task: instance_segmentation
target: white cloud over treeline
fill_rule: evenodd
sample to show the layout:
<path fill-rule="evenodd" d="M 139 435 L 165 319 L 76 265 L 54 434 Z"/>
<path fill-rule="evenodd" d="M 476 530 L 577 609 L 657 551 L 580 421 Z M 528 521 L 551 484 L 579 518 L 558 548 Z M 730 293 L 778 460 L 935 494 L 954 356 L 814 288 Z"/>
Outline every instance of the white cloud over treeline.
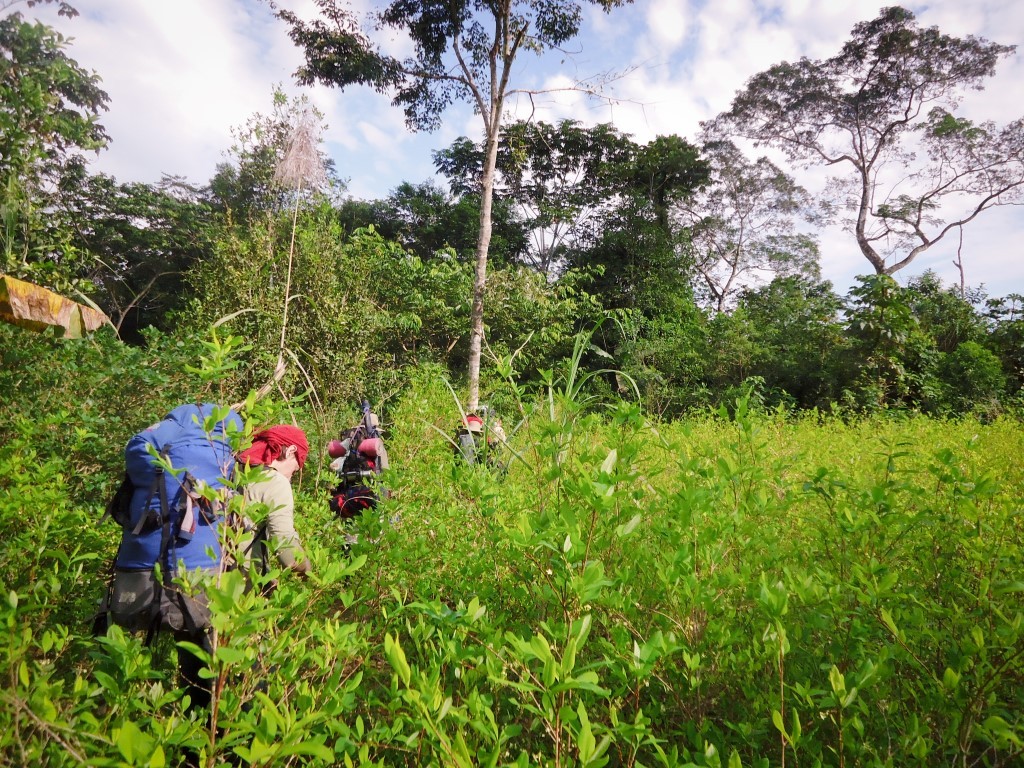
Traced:
<path fill-rule="evenodd" d="M 479 120 L 468 107 L 453 108 L 440 132 L 424 135 L 408 134 L 402 114 L 385 97 L 363 88 L 344 93 L 324 87 L 298 89 L 291 76 L 303 59 L 265 3 L 251 0 L 92 0 L 78 3 L 80 17 L 59 20 L 51 8 L 12 7 L 28 15 L 37 15 L 74 39 L 69 55 L 99 74 L 112 101 L 102 120 L 113 142 L 95 166 L 124 180 L 157 181 L 162 174 L 176 174 L 204 184 L 232 142 L 231 131 L 256 113 L 270 112 L 272 88 L 279 83 L 289 93 L 306 92 L 327 118 L 326 146 L 355 197 L 382 197 L 403 181 L 421 182 L 433 173 L 430 150 L 446 146 L 459 135 L 479 136 Z M 611 122 L 641 142 L 671 132 L 693 139 L 701 122 L 728 108 L 734 94 L 752 75 L 782 60 L 829 57 L 839 50 L 856 22 L 873 19 L 886 4 L 849 0 L 640 0 L 607 14 L 588 7 L 585 34 L 567 46 L 570 55 L 522 59 L 515 75 L 532 88 L 551 89 L 608 71 L 625 73 L 606 87 L 614 102 L 594 101 L 572 91 L 517 104 L 517 113 L 551 121 L 570 116 L 586 123 Z M 968 280 L 987 283 L 994 292 L 1024 291 L 1024 260 L 1017 256 L 1024 229 L 1019 208 L 988 212 L 964 234 L 973 254 L 968 261 Z M 981 36 L 1007 45 L 1024 41 L 1024 4 L 1006 0 L 936 0 L 908 5 L 923 26 L 936 25 L 948 34 Z M 1024 113 L 1024 55 L 1003 62 L 984 92 L 970 94 L 962 107 L 967 117 L 1005 122 Z M 824 271 L 842 291 L 866 265 L 841 231 L 823 231 Z M 941 249 L 913 264 L 914 273 L 934 265 L 948 278 L 952 254 Z M 306 17 L 316 12 L 312 0 L 281 1 Z M 386 44 L 396 55 L 408 50 L 407 41 L 395 35 Z M 373 8 L 371 0 L 360 0 L 358 7 Z"/>

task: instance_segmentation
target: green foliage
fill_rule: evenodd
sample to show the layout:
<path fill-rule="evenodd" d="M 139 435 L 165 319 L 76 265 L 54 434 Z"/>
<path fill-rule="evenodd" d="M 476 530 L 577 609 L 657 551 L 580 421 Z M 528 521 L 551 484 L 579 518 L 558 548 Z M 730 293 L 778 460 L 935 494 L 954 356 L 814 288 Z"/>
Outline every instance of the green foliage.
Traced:
<path fill-rule="evenodd" d="M 363 394 L 376 391 L 374 376 L 395 365 L 393 355 L 421 324 L 405 306 L 394 314 L 379 302 L 378 270 L 399 265 L 401 251 L 372 233 L 345 241 L 326 204 L 299 212 L 286 345 L 298 362 L 283 385 L 296 393 L 315 388 L 321 400 L 357 402 Z M 291 230 L 291 215 L 283 213 L 276 218 L 226 229 L 217 242 L 214 255 L 190 274 L 195 298 L 180 318 L 182 323 L 197 329 L 228 316 L 227 327 L 245 338 L 254 351 L 235 375 L 239 389 L 257 388 L 270 378 L 276 366 L 280 339 Z"/>
<path fill-rule="evenodd" d="M 923 331 L 933 338 L 938 351 L 945 353 L 953 352 L 963 341 L 982 342 L 986 334 L 985 319 L 974 308 L 983 303 L 984 293 L 976 289 L 964 290 L 952 287 L 944 288 L 935 272 L 927 271 L 921 275 L 910 280 L 907 286 L 907 297 L 915 316 L 918 320 Z"/>
<path fill-rule="evenodd" d="M 637 403 L 604 398 L 605 374 L 582 365 L 595 336 L 583 334 L 566 363 L 549 370 L 542 398 L 507 392 L 508 471 L 500 476 L 457 464 L 442 437 L 460 416 L 437 367 L 417 367 L 387 413 L 391 496 L 348 528 L 331 517 L 315 472 L 308 471 L 297 491 L 299 529 L 315 569 L 309 581 L 275 569 L 276 593 L 263 599 L 232 571 L 207 584 L 217 630 L 209 665 L 215 682 L 213 725 L 184 715 L 168 638 L 149 648 L 115 627 L 99 638 L 88 637 L 87 618 L 103 590 L 103 565 L 116 547 L 115 526 L 98 520 L 106 482 L 116 479 L 126 427 L 137 428 L 170 404 L 147 404 L 195 379 L 170 358 L 186 349 L 162 344 L 167 360 L 102 341 L 65 346 L 37 336 L 19 352 L 20 387 L 2 387 L 5 430 L 0 445 L 0 673 L 8 683 L 0 697 L 0 753 L 9 764 L 175 765 L 187 750 L 209 764 L 240 760 L 253 765 L 731 765 L 926 765 L 962 762 L 1008 767 L 1018 760 L 1024 731 L 1022 544 L 1017 507 L 1024 480 L 1021 431 L 1015 421 L 792 417 L 755 408 L 756 390 L 715 414 L 672 423 L 651 422 Z M 191 363 L 203 387 L 230 363 L 238 344 L 221 327 Z M 76 446 L 51 435 L 90 387 L 92 406 L 82 410 L 95 437 Z M 351 414 L 331 411 L 326 418 L 346 423 Z M 94 368 L 126 365 L 116 377 Z M 359 534 L 346 554 L 346 533 Z"/>
<path fill-rule="evenodd" d="M 302 120 L 307 110 L 312 110 L 312 120 L 318 126 L 323 117 L 311 107 L 306 96 L 290 99 L 279 86 L 273 89 L 271 115 L 256 113 L 243 125 L 232 130 L 234 142 L 227 154 L 228 162 L 219 164 L 208 188 L 209 203 L 215 210 L 230 217 L 233 221 L 247 223 L 291 207 L 292 190 L 281 179 L 281 167 L 286 161 L 290 141 L 296 127 Z M 318 145 L 310 148 L 310 160 L 319 164 L 322 178 L 308 179 L 301 196 L 326 192 L 338 184 L 333 163 Z"/>
<path fill-rule="evenodd" d="M 1000 398 L 1005 390 L 1006 382 L 998 357 L 988 349 L 973 341 L 966 341 L 957 346 L 955 350 L 944 358 L 941 364 L 941 377 L 949 394 L 950 406 L 957 412 L 966 412 L 974 408 L 980 413 L 990 413 L 998 408 Z"/>
<path fill-rule="evenodd" d="M 282 386 L 292 393 L 311 392 L 322 402 L 336 405 L 360 401 L 365 395 L 376 401 L 397 389 L 407 367 L 428 361 L 442 362 L 455 369 L 465 364 L 473 274 L 470 265 L 441 252 L 422 260 L 368 227 L 346 235 L 327 202 L 298 213 L 287 344 L 294 365 Z M 264 223 L 226 228 L 216 244 L 215 255 L 190 273 L 195 299 L 178 318 L 178 325 L 200 333 L 202 328 L 225 317 L 225 327 L 246 339 L 253 352 L 241 357 L 242 365 L 232 376 L 232 386 L 242 391 L 261 386 L 275 370 L 281 325 L 291 220 L 283 214 Z M 570 278 L 554 287 L 537 274 L 519 266 L 493 269 L 488 283 L 489 329 L 492 356 L 504 356 L 531 340 L 519 363 L 530 373 L 564 355 L 578 324 L 600 314 L 591 296 L 575 288 Z"/>
<path fill-rule="evenodd" d="M 122 445 L 132 433 L 166 413 L 168 399 L 188 399 L 195 394 L 183 371 L 183 361 L 195 347 L 155 332 L 149 333 L 150 348 L 125 347 L 105 328 L 86 340 L 67 342 L 0 324 L 0 392 L 6 393 L 0 400 L 0 442 L 8 443 L 31 434 L 33 450 L 59 461 L 73 501 L 92 499 L 117 479 L 115 469 L 123 463 Z"/>
<path fill-rule="evenodd" d="M 834 292 L 830 283 L 796 276 L 775 279 L 766 286 L 743 293 L 733 317 L 740 316 L 745 334 L 752 348 L 750 370 L 763 377 L 767 390 L 771 393 L 771 405 L 786 401 L 802 408 L 822 407 L 835 399 L 843 358 L 850 346 L 850 337 L 845 335 L 839 317 L 843 302 Z"/>
<path fill-rule="evenodd" d="M 406 250 L 424 260 L 453 251 L 461 261 L 472 262 L 478 240 L 480 223 L 480 194 L 466 191 L 454 197 L 431 181 L 415 185 L 407 182 L 399 185 L 386 199 L 369 202 L 347 200 L 339 206 L 339 218 L 348 233 L 372 225 L 385 239 L 397 241 Z M 514 201 L 502 198 L 495 201 L 492 210 L 492 237 L 489 247 L 489 261 L 498 265 L 507 265 L 517 261 L 526 248 L 526 234 L 515 210 Z"/>
<path fill-rule="evenodd" d="M 782 150 L 793 161 L 807 166 L 820 165 L 836 171 L 830 202 L 846 213 L 846 224 L 859 249 L 876 273 L 891 275 L 992 206 L 1019 202 L 1024 186 L 1019 150 L 1024 123 L 1019 117 L 1000 127 L 990 122 L 976 125 L 953 114 L 964 92 L 982 87 L 1001 59 L 1012 55 L 1014 48 L 971 36 L 956 38 L 934 27 L 922 28 L 908 9 L 893 5 L 882 9 L 876 18 L 856 24 L 843 48 L 832 58 L 779 63 L 754 76 L 736 96 L 730 110 L 712 122 L 719 135 L 735 135 Z M 867 193 L 897 180 L 887 195 Z"/>
<path fill-rule="evenodd" d="M 688 233 L 670 214 L 673 206 L 690 197 L 708 180 L 708 168 L 695 147 L 677 136 L 661 136 L 643 146 L 623 140 L 615 155 L 615 162 L 603 171 L 605 184 L 616 205 L 604 207 L 586 226 L 587 237 L 579 237 L 565 251 L 566 263 L 586 277 L 585 287 L 608 309 L 636 311 L 646 318 L 676 318 L 692 314 L 693 296 L 693 263 L 687 252 Z"/>
<path fill-rule="evenodd" d="M 155 185 L 138 183 L 120 184 L 112 177 L 100 174 L 78 178 L 76 190 L 68 190 L 63 213 L 67 226 L 73 233 L 71 244 L 87 259 L 77 273 L 91 285 L 90 294 L 109 317 L 123 339 L 139 344 L 142 340 L 142 329 L 151 326 L 166 328 L 167 315 L 181 303 L 181 275 L 212 252 L 213 222 L 210 207 L 199 199 L 198 190 L 179 179 L 167 178 Z"/>
<path fill-rule="evenodd" d="M 99 112 L 107 107 L 108 96 L 98 87 L 99 77 L 83 68 L 65 53 L 69 41 L 50 27 L 26 21 L 18 11 L 0 18 L 0 186 L 4 191 L 0 215 L 0 271 L 62 289 L 72 284 L 80 257 L 70 241 L 70 229 L 60 227 L 60 218 L 52 215 L 61 202 L 61 187 L 79 177 L 84 163 L 83 151 L 100 151 L 109 140 L 98 120 Z"/>
<path fill-rule="evenodd" d="M 937 357 L 933 339 L 921 332 L 919 322 L 911 310 L 909 293 L 886 274 L 859 278 L 860 285 L 851 290 L 851 302 L 847 315 L 848 327 L 851 338 L 851 354 L 846 363 L 858 371 L 850 390 L 858 406 L 870 409 L 889 407 L 934 407 L 938 399 L 934 367 Z"/>
<path fill-rule="evenodd" d="M 610 125 L 604 124 L 588 128 L 573 120 L 562 120 L 556 125 L 539 122 L 517 122 L 503 128 L 496 161 L 495 195 L 497 200 L 522 211 L 524 228 L 529 234 L 529 248 L 521 256 L 527 263 L 545 274 L 554 274 L 565 252 L 579 243 L 593 240 L 622 186 L 621 170 L 639 150 L 637 145 Z M 486 148 L 462 136 L 447 149 L 434 153 L 435 165 L 450 181 L 453 189 L 461 194 L 479 193 Z"/>
<path fill-rule="evenodd" d="M 642 399 L 648 409 L 662 417 L 676 416 L 691 409 L 698 409 L 709 404 L 711 393 L 707 385 L 713 363 L 709 363 L 708 355 L 714 350 L 723 348 L 714 343 L 708 344 L 708 333 L 714 334 L 717 323 L 708 324 L 706 317 L 692 303 L 682 305 L 674 316 L 667 313 L 649 319 L 638 313 L 628 313 L 618 327 L 623 338 L 615 350 L 623 371 L 633 377 L 640 389 Z"/>

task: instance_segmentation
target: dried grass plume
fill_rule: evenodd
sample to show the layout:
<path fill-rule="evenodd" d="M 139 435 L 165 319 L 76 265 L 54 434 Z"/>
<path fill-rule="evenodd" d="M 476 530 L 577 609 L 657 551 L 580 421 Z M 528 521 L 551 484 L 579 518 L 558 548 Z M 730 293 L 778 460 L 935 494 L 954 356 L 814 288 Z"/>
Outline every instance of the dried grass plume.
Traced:
<path fill-rule="evenodd" d="M 298 115 L 290 133 L 283 157 L 275 169 L 274 181 L 284 188 L 293 190 L 314 189 L 323 185 L 326 181 L 327 176 L 320 150 L 321 136 L 321 117 L 315 110 L 307 106 Z"/>

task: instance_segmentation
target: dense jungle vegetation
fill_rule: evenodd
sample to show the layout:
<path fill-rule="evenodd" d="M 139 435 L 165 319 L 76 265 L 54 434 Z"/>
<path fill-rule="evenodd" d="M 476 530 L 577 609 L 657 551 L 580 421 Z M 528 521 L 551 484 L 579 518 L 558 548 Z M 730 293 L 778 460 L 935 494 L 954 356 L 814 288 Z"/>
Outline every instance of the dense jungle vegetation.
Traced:
<path fill-rule="evenodd" d="M 456 464 L 448 441 L 463 406 L 480 223 L 480 146 L 464 138 L 435 158 L 450 187 L 409 181 L 381 200 L 353 200 L 314 140 L 319 120 L 308 104 L 275 91 L 269 114 L 253 116 L 209 182 L 124 183 L 89 171 L 84 154 L 108 143 L 98 117 L 108 98 L 54 30 L 8 11 L 0 21 L 0 152 L 2 271 L 101 307 L 112 323 L 82 341 L 0 324 L 0 765 L 178 766 L 187 748 L 211 765 L 1014 766 L 1024 758 L 1024 559 L 1022 555 L 1024 297 L 944 284 L 928 271 L 900 283 L 880 269 L 841 295 L 821 277 L 817 241 L 801 221 L 820 215 L 789 175 L 764 158 L 751 162 L 723 136 L 662 137 L 643 145 L 610 126 L 507 124 L 498 149 L 480 395 L 505 421 L 504 469 Z M 270 600 L 245 590 L 241 575 L 228 571 L 209 585 L 216 631 L 214 724 L 184 715 L 168 638 L 151 646 L 115 627 L 94 638 L 89 628 L 120 533 L 102 510 L 121 477 L 126 440 L 182 402 L 239 403 L 249 429 L 293 418 L 310 436 L 314 451 L 297 485 L 299 528 L 316 570 L 307 583 L 285 574 Z M 384 479 L 392 497 L 347 529 L 329 513 L 326 442 L 355 422 L 364 397 L 381 413 L 393 466 Z M 934 139 L 980 135 L 939 119 Z"/>
<path fill-rule="evenodd" d="M 216 701 L 216 729 L 183 716 L 168 639 L 151 648 L 116 627 L 95 639 L 88 631 L 119 533 L 101 510 L 118 477 L 127 436 L 180 400 L 232 398 L 231 337 L 207 342 L 151 336 L 156 348 L 128 347 L 106 334 L 74 345 L 5 328 L 3 428 L 0 450 L 0 565 L 4 591 L 0 754 L 7 765 L 174 765 L 188 746 L 218 765 L 223 758 L 255 765 L 937 765 L 1014 765 L 1021 759 L 1024 702 L 1021 426 L 1015 418 L 945 420 L 913 414 L 848 418 L 762 409 L 747 395 L 726 410 L 655 422 L 633 401 L 608 402 L 596 376 L 577 366 L 582 353 L 552 370 L 548 383 L 527 391 L 513 378 L 494 388 L 511 423 L 507 474 L 456 464 L 445 438 L 459 414 L 438 366 L 419 366 L 383 410 L 394 467 L 385 478 L 393 497 L 354 524 L 361 541 L 345 555 L 345 529 L 328 511 L 325 441 L 359 414 L 291 403 L 289 409 L 309 431 L 315 448 L 299 490 L 299 525 L 317 571 L 310 583 L 274 572 L 282 584 L 270 601 L 246 592 L 236 571 L 210 585 L 218 636 L 213 668 L 223 687 Z M 245 414 L 256 425 L 286 414 L 283 402 L 267 399 Z"/>

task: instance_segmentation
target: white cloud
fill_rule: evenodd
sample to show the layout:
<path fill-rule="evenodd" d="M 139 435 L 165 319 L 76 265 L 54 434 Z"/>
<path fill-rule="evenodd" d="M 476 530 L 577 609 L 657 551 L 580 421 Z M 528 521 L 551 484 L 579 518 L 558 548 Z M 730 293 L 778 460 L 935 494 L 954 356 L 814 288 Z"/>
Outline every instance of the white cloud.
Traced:
<path fill-rule="evenodd" d="M 231 143 L 230 128 L 243 124 L 256 112 L 270 112 L 272 86 L 282 83 L 287 93 L 300 93 L 291 76 L 303 58 L 266 4 L 249 0 L 80 0 L 81 17 L 59 20 L 47 5 L 22 12 L 39 15 L 75 40 L 67 52 L 84 66 L 98 72 L 110 97 L 110 111 L 101 117 L 113 141 L 96 166 L 124 180 L 154 181 L 167 172 L 204 184 Z M 515 101 L 508 106 L 515 115 L 552 121 L 566 117 L 591 123 L 611 121 L 641 142 L 670 132 L 694 139 L 699 123 L 727 109 L 734 95 L 752 75 L 779 61 L 834 56 L 856 22 L 871 20 L 889 1 L 839 0 L 646 0 L 605 13 L 586 4 L 584 34 L 567 45 L 568 55 L 524 56 L 516 65 L 515 82 L 533 87 L 568 87 L 579 79 L 614 69 L 636 69 L 609 87 L 620 100 L 610 105 L 571 91 Z M 481 121 L 465 104 L 449 110 L 438 133 L 409 135 L 401 112 L 387 98 L 362 87 L 341 91 L 319 86 L 306 90 L 329 124 L 324 138 L 342 176 L 350 178 L 352 195 L 381 197 L 404 180 L 419 182 L 433 174 L 430 150 L 448 146 L 457 135 L 480 139 Z M 1024 291 L 1024 263 L 1017 244 L 1024 234 L 1019 208 L 988 212 L 965 230 L 964 251 L 970 282 L 986 282 L 994 292 Z M 927 3 L 909 2 L 923 26 L 936 25 L 950 35 L 974 34 L 1005 44 L 1024 43 L 1024 6 L 1013 0 L 932 0 Z M 1002 63 L 984 92 L 968 94 L 961 111 L 969 117 L 1007 122 L 1024 112 L 1024 54 Z M 825 272 L 842 291 L 867 265 L 846 233 L 830 228 L 821 232 Z M 949 278 L 956 246 L 945 245 L 920 258 L 907 273 L 934 266 Z M 306 19 L 316 14 L 315 0 L 281 0 Z M 412 51 L 408 40 L 395 34 L 385 44 L 389 54 L 403 56 Z M 357 12 L 381 6 L 376 0 L 358 0 Z M 821 183 L 814 175 L 803 175 L 809 186 Z"/>
<path fill-rule="evenodd" d="M 663 53 L 673 51 L 681 45 L 686 36 L 688 16 L 685 0 L 650 0 L 646 14 L 648 31 L 654 45 Z"/>

